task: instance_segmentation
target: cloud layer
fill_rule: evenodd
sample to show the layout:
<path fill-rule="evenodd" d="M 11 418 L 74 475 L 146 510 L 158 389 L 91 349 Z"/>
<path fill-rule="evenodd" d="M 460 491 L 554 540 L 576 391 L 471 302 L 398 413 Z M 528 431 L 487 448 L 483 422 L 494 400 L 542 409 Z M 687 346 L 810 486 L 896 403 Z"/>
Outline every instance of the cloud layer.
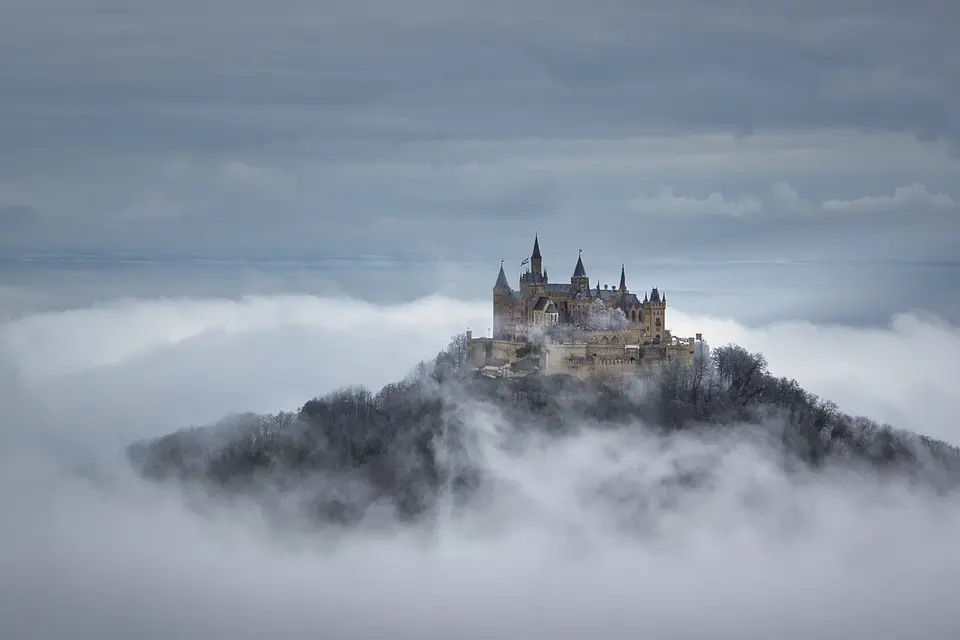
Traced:
<path fill-rule="evenodd" d="M 664 7 L 610 0 L 586 12 L 578 2 L 477 3 L 410 0 L 398 5 L 369 0 L 330 9 L 295 0 L 267 5 L 261 2 L 129 3 L 48 1 L 8 0 L 2 25 L 4 92 L 0 105 L 0 206 L 30 206 L 44 224 L 0 238 L 0 251 L 72 250 L 241 256 L 340 251 L 444 257 L 460 251 L 495 262 L 500 249 L 490 241 L 508 217 L 577 243 L 587 219 L 599 229 L 616 229 L 621 251 L 650 228 L 644 211 L 710 220 L 704 237 L 664 227 L 664 240 L 645 247 L 650 256 L 711 250 L 740 258 L 766 250 L 797 257 L 807 246 L 841 236 L 864 260 L 889 255 L 882 242 L 863 241 L 879 225 L 901 232 L 900 251 L 928 257 L 939 238 L 958 236 L 957 218 L 929 205 L 958 198 L 958 85 L 952 11 L 937 0 L 904 7 L 901 3 L 755 2 L 710 4 L 688 0 Z M 860 221 L 843 230 L 821 219 L 803 223 L 815 243 L 797 243 L 791 223 L 769 219 L 802 208 L 766 197 L 768 184 L 786 180 L 816 211 L 823 202 L 856 202 L 900 214 L 894 221 Z M 931 196 L 868 200 L 914 184 L 923 185 Z M 68 39 L 51 24 L 70 24 Z"/>
<path fill-rule="evenodd" d="M 451 332 L 485 323 L 489 305 L 436 298 L 390 307 L 305 296 L 271 296 L 232 301 L 211 299 L 134 300 L 29 316 L 0 325 L 0 362 L 7 416 L 0 431 L 0 490 L 3 584 L 0 594 L 0 636 L 11 637 L 252 637 L 381 637 L 581 637 L 601 632 L 608 637 L 736 637 L 748 633 L 793 637 L 953 637 L 960 627 L 951 599 L 960 564 L 954 541 L 960 529 L 956 505 L 900 485 L 881 486 L 861 476 L 786 478 L 759 438 L 654 441 L 640 432 L 587 432 L 568 439 L 536 441 L 510 454 L 498 447 L 509 426 L 495 412 L 476 410 L 470 416 L 484 464 L 499 480 L 484 503 L 468 517 L 450 515 L 430 530 L 400 529 L 389 535 L 363 527 L 339 536 L 275 529 L 253 509 L 221 504 L 136 480 L 113 461 L 113 453 L 128 441 L 245 410 L 292 409 L 309 397 L 351 382 L 378 387 L 442 347 Z M 859 330 L 797 322 L 749 330 L 730 320 L 670 312 L 677 333 L 703 331 L 714 346 L 731 340 L 765 352 L 774 372 L 790 376 L 852 411 L 958 442 L 960 400 L 949 380 L 960 346 L 958 328 L 919 314 L 898 315 L 887 328 Z M 672 495 L 659 484 L 676 466 L 706 465 L 715 471 L 715 487 Z M 637 519 L 631 500 L 664 499 L 653 521 Z"/>

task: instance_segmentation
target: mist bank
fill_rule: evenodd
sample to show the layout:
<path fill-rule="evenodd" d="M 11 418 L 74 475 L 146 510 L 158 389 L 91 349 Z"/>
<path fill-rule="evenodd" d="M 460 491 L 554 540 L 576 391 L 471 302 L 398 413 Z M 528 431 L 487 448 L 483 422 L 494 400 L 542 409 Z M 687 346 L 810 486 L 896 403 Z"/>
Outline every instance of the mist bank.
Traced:
<path fill-rule="evenodd" d="M 652 374 L 587 382 L 565 376 L 531 376 L 513 379 L 490 379 L 472 374 L 464 367 L 464 335 L 458 335 L 430 363 L 422 362 L 406 378 L 376 391 L 350 386 L 308 401 L 295 411 L 230 416 L 213 425 L 182 429 L 161 437 L 132 444 L 126 452 L 138 473 L 145 478 L 204 490 L 228 499 L 252 499 L 274 515 L 301 517 L 328 524 L 355 525 L 363 521 L 412 522 L 471 511 L 486 500 L 504 480 L 491 462 L 491 455 L 526 459 L 530 452 L 576 440 L 589 433 L 608 434 L 642 448 L 655 460 L 659 450 L 669 462 L 651 485 L 609 477 L 592 488 L 598 500 L 624 501 L 640 513 L 685 499 L 688 494 L 710 494 L 731 453 L 748 448 L 798 483 L 814 475 L 834 482 L 885 483 L 942 496 L 953 492 L 960 482 L 960 449 L 943 441 L 844 413 L 833 403 L 803 389 L 796 381 L 770 373 L 764 356 L 731 344 L 714 350 L 710 358 L 688 366 L 676 362 Z M 695 441 L 697 455 L 675 455 Z"/>

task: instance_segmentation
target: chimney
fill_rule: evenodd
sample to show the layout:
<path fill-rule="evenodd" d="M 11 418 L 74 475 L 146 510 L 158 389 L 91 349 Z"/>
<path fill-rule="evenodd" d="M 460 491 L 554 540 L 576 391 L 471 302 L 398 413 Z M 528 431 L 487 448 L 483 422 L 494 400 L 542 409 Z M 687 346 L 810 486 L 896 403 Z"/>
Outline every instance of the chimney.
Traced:
<path fill-rule="evenodd" d="M 695 339 L 698 341 L 702 341 L 702 333 L 696 333 L 695 335 Z"/>

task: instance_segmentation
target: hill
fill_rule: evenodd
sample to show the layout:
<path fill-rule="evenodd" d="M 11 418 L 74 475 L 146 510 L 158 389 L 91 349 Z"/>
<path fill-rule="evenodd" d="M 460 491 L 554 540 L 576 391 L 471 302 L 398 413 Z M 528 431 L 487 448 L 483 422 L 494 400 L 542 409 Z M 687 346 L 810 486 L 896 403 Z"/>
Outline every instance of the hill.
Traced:
<path fill-rule="evenodd" d="M 947 443 L 842 413 L 835 405 L 804 390 L 796 381 L 771 374 L 762 355 L 732 344 L 713 350 L 710 361 L 689 366 L 673 365 L 645 378 L 621 378 L 587 382 L 563 376 L 491 379 L 469 375 L 463 365 L 463 336 L 457 336 L 430 364 L 422 362 L 407 378 L 375 392 L 359 387 L 348 387 L 305 403 L 298 411 L 264 415 L 247 414 L 228 417 L 214 425 L 183 429 L 153 440 L 134 443 L 127 452 L 139 474 L 156 481 L 174 481 L 229 497 L 252 496 L 270 510 L 294 503 L 297 510 L 328 523 L 353 524 L 379 507 L 406 521 L 428 517 L 442 503 L 468 507 L 495 478 L 478 453 L 477 442 L 491 423 L 500 432 L 500 448 L 521 450 L 536 438 L 565 438 L 587 430 L 640 432 L 666 443 L 679 434 L 732 441 L 758 438 L 788 474 L 841 469 L 876 478 L 905 480 L 941 492 L 953 491 L 960 481 L 960 449 Z M 683 487 L 709 481 L 709 467 L 676 468 L 672 481 Z"/>

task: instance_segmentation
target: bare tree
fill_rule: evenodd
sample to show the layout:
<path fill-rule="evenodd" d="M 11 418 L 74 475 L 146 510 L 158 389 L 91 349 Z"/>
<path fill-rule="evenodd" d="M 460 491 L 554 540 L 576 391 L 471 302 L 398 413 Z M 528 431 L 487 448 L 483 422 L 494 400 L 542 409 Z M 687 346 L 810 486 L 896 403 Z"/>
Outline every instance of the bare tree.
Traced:
<path fill-rule="evenodd" d="M 468 351 L 468 341 L 465 333 L 458 333 L 452 337 L 447 346 L 444 350 L 438 353 L 434 361 L 434 376 L 437 381 L 441 382 L 448 377 L 459 373 L 464 370 L 467 361 Z"/>

